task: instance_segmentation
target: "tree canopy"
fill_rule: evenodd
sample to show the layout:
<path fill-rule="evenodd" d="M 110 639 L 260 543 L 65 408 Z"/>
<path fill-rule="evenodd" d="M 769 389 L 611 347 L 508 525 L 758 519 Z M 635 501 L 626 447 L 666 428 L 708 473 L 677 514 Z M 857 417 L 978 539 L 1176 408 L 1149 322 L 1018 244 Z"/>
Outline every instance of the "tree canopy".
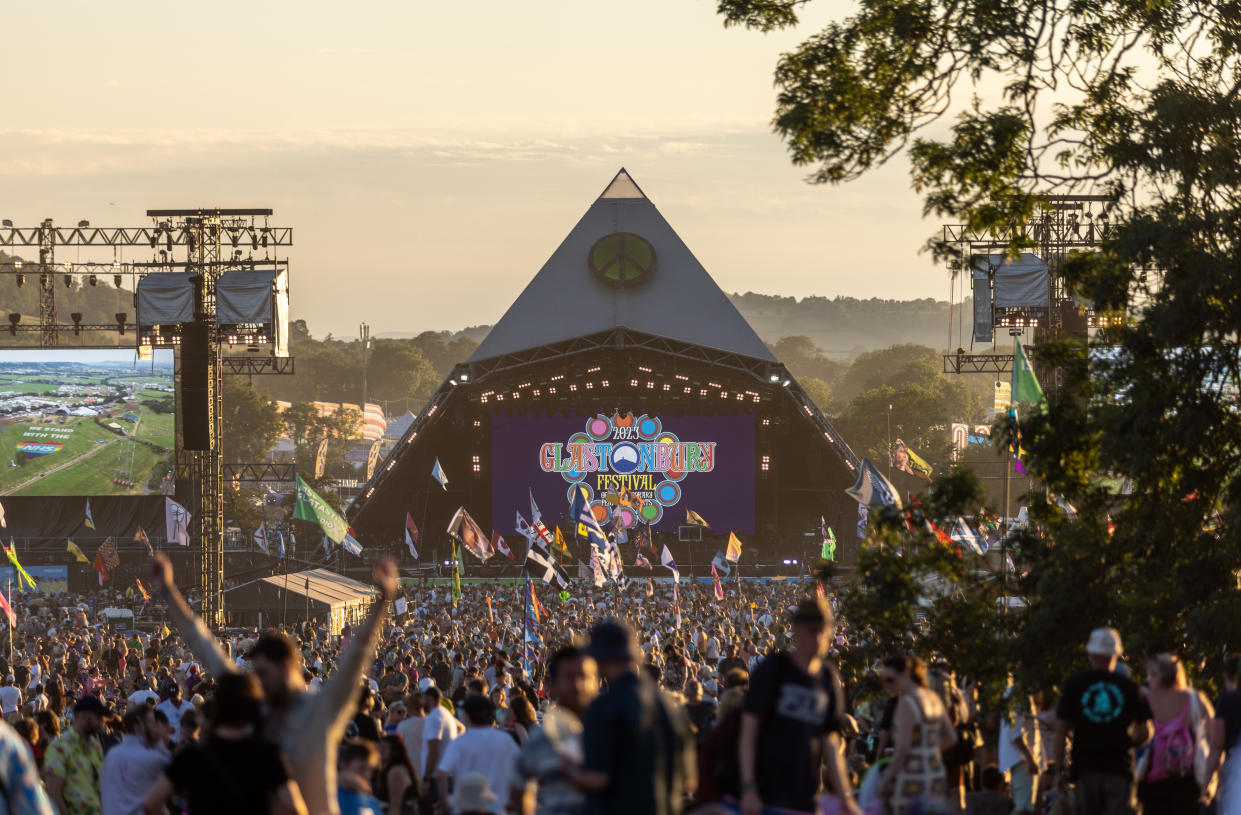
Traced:
<path fill-rule="evenodd" d="M 1026 683 L 1047 688 L 1078 660 L 1090 627 L 1111 623 L 1123 631 L 1132 658 L 1151 648 L 1176 648 L 1199 671 L 1231 641 L 1241 617 L 1238 472 L 1241 467 L 1241 413 L 1237 412 L 1241 303 L 1241 19 L 1234 2 L 1166 3 L 1107 0 L 1029 2 L 862 0 L 850 16 L 833 21 L 781 58 L 775 70 L 777 93 L 774 128 L 787 143 L 793 163 L 810 168 L 813 183 L 847 182 L 904 150 L 926 213 L 983 230 L 1027 222 L 1050 206 L 1050 193 L 1105 194 L 1112 227 L 1096 252 L 1068 256 L 1058 269 L 1071 293 L 1102 311 L 1125 312 L 1128 320 L 1092 339 L 1108 351 L 1091 354 L 1085 343 L 1044 336 L 1034 357 L 1042 369 L 1058 371 L 1046 411 L 1023 416 L 1021 427 L 1032 471 L 1050 494 L 1066 497 L 1079 510 L 1072 518 L 1041 500 L 1031 499 L 1041 531 L 1021 544 L 1021 587 L 1031 601 L 1012 637 L 998 643 Z M 765 31 L 795 25 L 804 0 L 719 0 L 724 22 Z M 931 241 L 933 251 L 950 259 L 957 247 Z M 1120 494 L 1108 486 L 1122 479 L 1128 488 Z M 1018 238 L 1009 250 L 1032 247 Z"/>

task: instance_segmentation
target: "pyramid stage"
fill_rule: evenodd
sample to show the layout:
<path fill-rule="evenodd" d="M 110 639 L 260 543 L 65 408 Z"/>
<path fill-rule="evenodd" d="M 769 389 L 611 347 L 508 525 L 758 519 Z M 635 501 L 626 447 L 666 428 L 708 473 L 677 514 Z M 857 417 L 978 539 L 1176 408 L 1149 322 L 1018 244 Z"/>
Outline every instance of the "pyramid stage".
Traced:
<path fill-rule="evenodd" d="M 614 516 L 624 538 L 653 537 L 656 551 L 666 542 L 683 572 L 708 573 L 711 558 L 734 532 L 744 543 L 743 574 L 790 573 L 783 561 L 814 558 L 821 515 L 836 531 L 844 563 L 854 556 L 858 506 L 843 493 L 856 479 L 858 458 L 742 316 L 626 171 L 620 170 L 467 361 L 455 367 L 346 513 L 365 546 L 403 553 L 403 566 L 415 566 L 403 544 L 407 512 L 421 531 L 418 565 L 442 563 L 449 555 L 448 523 L 457 508 L 464 505 L 483 529 L 506 537 L 516 559 L 466 560 L 466 575 L 517 573 L 525 547 L 515 516 L 530 519 L 532 498 L 548 527 L 559 526 L 579 563 L 589 555 L 567 519 L 570 490 L 585 485 L 601 520 Z M 429 474 L 438 460 L 448 481 L 444 487 Z M 634 561 L 633 549 L 621 543 L 626 564 Z M 688 524 L 691 511 L 709 526 Z"/>

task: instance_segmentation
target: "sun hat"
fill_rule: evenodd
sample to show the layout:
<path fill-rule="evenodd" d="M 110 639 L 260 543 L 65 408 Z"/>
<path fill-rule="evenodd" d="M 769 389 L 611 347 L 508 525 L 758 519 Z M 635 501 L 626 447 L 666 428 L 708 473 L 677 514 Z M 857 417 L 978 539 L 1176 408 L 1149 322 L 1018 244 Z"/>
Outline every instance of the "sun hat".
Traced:
<path fill-rule="evenodd" d="M 471 772 L 462 775 L 449 799 L 449 805 L 454 811 L 461 812 L 487 811 L 498 802 L 498 798 L 490 789 L 486 776 L 479 772 Z"/>
<path fill-rule="evenodd" d="M 1116 629 L 1109 627 L 1095 628 L 1091 633 L 1085 648 L 1087 654 L 1098 656 L 1119 656 L 1123 653 L 1120 634 Z"/>

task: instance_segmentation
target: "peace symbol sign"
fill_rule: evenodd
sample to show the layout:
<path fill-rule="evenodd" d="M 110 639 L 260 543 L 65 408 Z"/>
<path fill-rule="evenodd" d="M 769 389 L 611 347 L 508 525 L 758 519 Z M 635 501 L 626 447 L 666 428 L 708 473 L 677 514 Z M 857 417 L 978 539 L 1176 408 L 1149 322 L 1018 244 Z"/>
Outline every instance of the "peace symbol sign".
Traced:
<path fill-rule="evenodd" d="M 621 287 L 642 282 L 653 272 L 656 260 L 655 248 L 644 238 L 634 233 L 620 232 L 610 234 L 602 238 L 593 245 L 588 255 L 588 263 L 591 270 L 599 280 L 614 286 Z"/>

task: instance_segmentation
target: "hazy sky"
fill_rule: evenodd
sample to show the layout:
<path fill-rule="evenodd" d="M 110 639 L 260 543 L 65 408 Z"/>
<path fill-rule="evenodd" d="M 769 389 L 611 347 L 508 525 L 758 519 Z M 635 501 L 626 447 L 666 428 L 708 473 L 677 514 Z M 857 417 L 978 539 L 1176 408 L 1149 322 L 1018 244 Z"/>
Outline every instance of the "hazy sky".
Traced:
<path fill-rule="evenodd" d="M 73 2 L 8 4 L 0 71 L 7 78 L 0 136 L 0 216 L 29 226 L 48 216 L 63 224 L 141 225 L 146 207 L 272 206 L 276 223 L 294 227 L 292 316 L 308 319 L 313 334 L 355 335 L 358 321 L 370 321 L 373 333 L 461 327 L 495 322 L 620 167 L 625 166 L 724 289 L 787 295 L 947 298 L 948 277 L 918 250 L 939 222 L 923 219 L 902 160 L 843 188 L 808 185 L 769 126 L 773 105 L 772 73 L 777 56 L 847 5 L 836 0 L 817 0 L 802 30 L 771 35 L 723 28 L 713 0 L 529 0 L 525 2 L 218 2 L 206 4 Z M 58 259 L 75 260 L 76 250 L 61 250 Z"/>

